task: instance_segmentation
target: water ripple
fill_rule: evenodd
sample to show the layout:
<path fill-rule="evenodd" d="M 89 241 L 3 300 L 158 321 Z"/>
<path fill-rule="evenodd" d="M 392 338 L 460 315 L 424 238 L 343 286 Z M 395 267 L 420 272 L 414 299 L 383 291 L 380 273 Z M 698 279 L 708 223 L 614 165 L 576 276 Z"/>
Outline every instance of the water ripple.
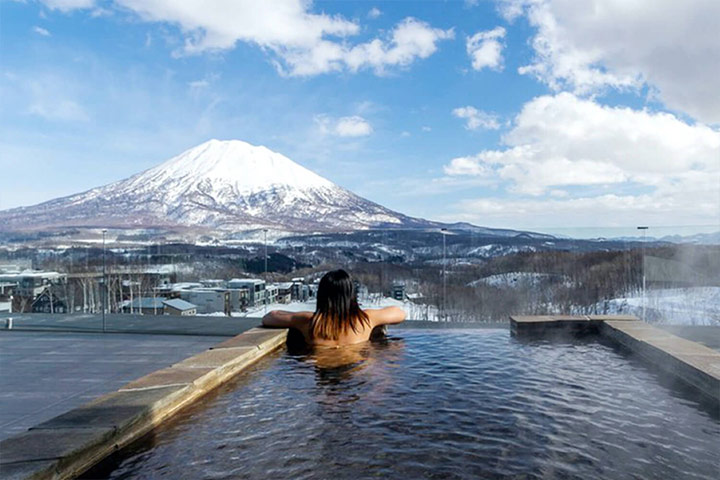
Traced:
<path fill-rule="evenodd" d="M 414 478 L 463 479 L 488 478 L 559 479 L 716 479 L 720 469 L 720 420 L 702 408 L 692 394 L 663 384 L 651 371 L 605 345 L 593 341 L 520 343 L 503 330 L 410 331 L 382 344 L 365 345 L 336 359 L 326 351 L 320 355 L 293 355 L 285 353 L 266 360 L 199 407 L 182 414 L 179 420 L 158 432 L 155 440 L 135 445 L 117 465 L 106 465 L 103 474 L 110 478 L 266 479 L 271 478 L 308 479 Z"/>

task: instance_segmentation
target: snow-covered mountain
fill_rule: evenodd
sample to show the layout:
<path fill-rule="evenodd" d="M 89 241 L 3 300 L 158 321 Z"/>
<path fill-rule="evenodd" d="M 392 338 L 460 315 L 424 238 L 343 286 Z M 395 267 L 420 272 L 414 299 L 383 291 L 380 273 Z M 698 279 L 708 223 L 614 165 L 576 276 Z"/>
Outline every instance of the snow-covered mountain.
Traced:
<path fill-rule="evenodd" d="M 17 208 L 0 212 L 0 230 L 38 230 L 73 227 L 144 228 L 180 228 L 189 230 L 237 232 L 265 228 L 293 232 L 344 231 L 372 228 L 435 226 L 433 222 L 406 216 L 358 196 L 301 166 L 286 157 L 263 146 L 255 146 L 239 140 L 222 141 L 211 140 L 178 155 L 155 167 L 126 179 L 81 193 L 56 199 L 33 206 Z"/>

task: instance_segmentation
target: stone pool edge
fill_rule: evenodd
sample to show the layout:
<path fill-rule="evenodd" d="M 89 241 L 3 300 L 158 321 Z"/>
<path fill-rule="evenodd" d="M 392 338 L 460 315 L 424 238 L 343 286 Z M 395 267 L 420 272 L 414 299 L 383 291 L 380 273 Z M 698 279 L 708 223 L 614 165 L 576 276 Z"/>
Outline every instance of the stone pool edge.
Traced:
<path fill-rule="evenodd" d="M 720 353 L 700 343 L 684 339 L 646 323 L 633 316 L 592 315 L 584 316 L 546 315 L 542 316 L 510 316 L 512 335 L 529 336 L 568 332 L 575 333 L 596 333 L 629 351 L 678 380 L 697 389 L 720 405 Z"/>
<path fill-rule="evenodd" d="M 51 479 L 55 480 L 75 478 L 111 454 L 145 435 L 184 408 L 189 406 L 211 391 L 222 385 L 254 363 L 285 344 L 288 329 L 269 329 L 256 327 L 220 343 L 196 355 L 132 381 L 119 389 L 37 425 L 25 432 L 0 441 L 0 477 L 4 479 Z"/>

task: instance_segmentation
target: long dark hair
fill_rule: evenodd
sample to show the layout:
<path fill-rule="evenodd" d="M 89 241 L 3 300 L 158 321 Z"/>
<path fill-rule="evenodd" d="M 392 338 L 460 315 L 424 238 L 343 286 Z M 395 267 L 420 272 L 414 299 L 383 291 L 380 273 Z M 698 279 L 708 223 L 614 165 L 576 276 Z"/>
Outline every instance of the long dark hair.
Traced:
<path fill-rule="evenodd" d="M 310 332 L 313 337 L 323 339 L 336 340 L 350 329 L 357 334 L 363 327 L 370 327 L 370 321 L 367 314 L 358 306 L 354 284 L 350 276 L 346 271 L 341 269 L 327 272 L 320 281 L 317 294 L 317 307 L 312 319 Z"/>

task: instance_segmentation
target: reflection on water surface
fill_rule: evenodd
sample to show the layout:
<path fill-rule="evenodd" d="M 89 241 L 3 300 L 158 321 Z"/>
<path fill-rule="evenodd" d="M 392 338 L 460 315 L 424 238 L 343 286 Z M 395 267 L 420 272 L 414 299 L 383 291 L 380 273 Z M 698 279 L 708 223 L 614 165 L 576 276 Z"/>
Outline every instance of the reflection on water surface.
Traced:
<path fill-rule="evenodd" d="M 132 448 L 116 465 L 108 464 L 92 473 L 113 478 L 290 478 L 294 479 L 361 478 L 570 478 L 587 479 L 622 478 L 715 479 L 719 467 L 720 421 L 700 405 L 688 392 L 667 388 L 649 371 L 610 347 L 593 341 L 555 342 L 518 342 L 505 330 L 403 330 L 385 341 L 346 348 L 283 353 L 263 362 L 200 407 L 184 413 L 178 421 L 156 433 L 156 437 Z"/>

